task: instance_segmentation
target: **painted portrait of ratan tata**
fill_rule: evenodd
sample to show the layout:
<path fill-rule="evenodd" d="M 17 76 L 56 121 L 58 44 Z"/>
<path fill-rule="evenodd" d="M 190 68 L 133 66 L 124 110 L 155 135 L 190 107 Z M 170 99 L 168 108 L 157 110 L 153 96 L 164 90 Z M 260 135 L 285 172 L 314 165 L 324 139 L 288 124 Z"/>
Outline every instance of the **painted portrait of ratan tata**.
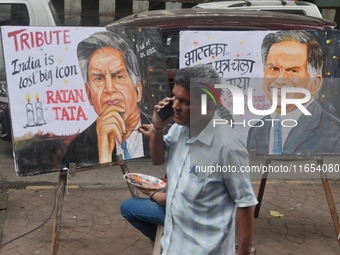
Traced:
<path fill-rule="evenodd" d="M 258 122 L 255 127 L 250 128 L 247 140 L 247 147 L 249 151 L 256 150 L 258 155 L 305 155 L 309 150 L 313 155 L 336 154 L 340 154 L 340 130 L 339 123 L 328 113 L 324 111 L 317 98 L 323 83 L 322 71 L 324 60 L 324 52 L 318 43 L 309 32 L 301 31 L 278 31 L 280 32 L 270 33 L 264 37 L 261 49 L 263 68 L 264 72 L 263 89 L 266 96 L 271 103 L 273 102 L 272 94 L 275 87 L 277 90 L 277 108 L 273 113 L 264 117 L 262 122 Z M 302 105 L 312 115 L 306 115 L 293 104 L 286 104 L 286 114 L 282 114 L 281 103 L 281 90 L 284 88 L 301 88 L 309 90 L 312 98 Z M 302 93 L 287 92 L 286 98 L 293 99 L 298 99 L 307 96 Z M 297 124 L 294 126 L 290 120 L 295 120 Z M 283 125 L 286 119 L 289 124 Z M 271 119 L 275 121 L 264 121 Z"/>
<path fill-rule="evenodd" d="M 138 128 L 141 124 L 141 112 L 139 106 L 143 94 L 143 90 L 141 82 L 141 76 L 136 56 L 124 39 L 112 32 L 103 31 L 95 33 L 78 44 L 77 53 L 79 64 L 82 74 L 85 88 L 89 102 L 98 116 L 96 120 L 86 129 L 77 136 L 70 144 L 63 160 L 63 164 L 74 163 L 81 165 L 95 164 L 115 161 L 115 154 L 122 154 L 124 159 L 136 158 L 144 156 L 143 143 L 142 134 L 138 132 Z"/>

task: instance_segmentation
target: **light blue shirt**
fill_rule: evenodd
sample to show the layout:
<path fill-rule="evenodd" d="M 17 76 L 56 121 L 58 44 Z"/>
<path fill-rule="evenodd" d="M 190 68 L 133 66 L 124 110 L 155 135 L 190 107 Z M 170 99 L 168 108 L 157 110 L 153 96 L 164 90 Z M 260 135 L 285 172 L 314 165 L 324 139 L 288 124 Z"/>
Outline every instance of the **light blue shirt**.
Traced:
<path fill-rule="evenodd" d="M 174 124 L 164 138 L 166 146 L 167 174 L 168 181 L 165 226 L 164 234 L 161 241 L 163 251 L 162 255 L 235 255 L 235 217 L 236 207 L 254 206 L 257 202 L 248 175 L 240 172 L 232 173 L 211 174 L 207 172 L 196 172 L 197 166 L 233 166 L 238 171 L 241 166 L 245 166 L 249 163 L 247 150 L 229 125 L 218 125 L 214 128 L 212 119 L 202 132 L 196 137 L 189 138 L 189 128 Z M 217 114 L 213 118 L 220 119 Z"/>

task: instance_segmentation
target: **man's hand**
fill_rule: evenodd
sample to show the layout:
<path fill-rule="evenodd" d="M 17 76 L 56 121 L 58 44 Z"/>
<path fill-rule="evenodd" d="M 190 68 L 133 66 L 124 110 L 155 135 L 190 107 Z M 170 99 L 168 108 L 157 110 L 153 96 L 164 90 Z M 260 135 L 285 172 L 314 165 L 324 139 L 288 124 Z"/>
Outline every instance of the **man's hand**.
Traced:
<path fill-rule="evenodd" d="M 154 107 L 153 115 L 152 120 L 153 126 L 154 124 L 154 129 L 159 130 L 161 130 L 165 128 L 167 124 L 169 124 L 173 119 L 173 115 L 164 121 L 162 121 L 162 120 L 158 114 L 159 109 L 160 110 L 167 105 L 168 105 L 172 98 L 166 97 L 156 105 Z"/>
<path fill-rule="evenodd" d="M 150 197 L 150 195 L 156 190 L 151 189 L 147 189 L 139 187 L 137 187 L 142 193 Z"/>
<path fill-rule="evenodd" d="M 166 205 L 166 193 L 158 192 L 155 193 L 156 190 L 150 189 L 146 189 L 138 187 L 137 187 L 142 193 L 150 197 L 154 192 L 153 198 L 156 202 L 157 203 L 161 205 Z"/>
<path fill-rule="evenodd" d="M 143 124 L 139 127 L 138 128 L 138 132 L 139 132 L 148 137 L 149 138 L 150 138 L 152 131 L 152 126 L 154 125 L 150 124 Z"/>
<path fill-rule="evenodd" d="M 115 147 L 115 139 L 121 144 L 123 140 L 123 136 L 127 133 L 127 128 L 124 120 L 121 115 L 125 110 L 123 108 L 113 105 L 108 107 L 103 111 L 102 115 L 98 116 L 96 124 L 96 128 L 98 140 L 99 160 L 100 163 L 111 162 L 112 160 L 112 154 Z"/>
<path fill-rule="evenodd" d="M 239 244 L 238 249 L 236 255 L 248 255 L 250 254 L 252 242 L 254 225 L 254 211 L 255 207 L 254 206 L 250 206 L 248 207 L 242 207 L 237 208 L 237 216 L 239 228 Z"/>
<path fill-rule="evenodd" d="M 173 119 L 173 115 L 168 118 L 167 120 L 163 121 L 162 120 L 158 114 L 158 111 L 161 109 L 170 102 L 171 98 L 167 97 L 154 106 L 154 108 L 152 121 L 153 125 L 153 132 L 151 132 L 150 141 L 150 154 L 152 162 L 155 165 L 160 165 L 164 163 L 164 158 L 165 146 L 163 138 L 163 132 L 162 132 L 165 128 Z"/>

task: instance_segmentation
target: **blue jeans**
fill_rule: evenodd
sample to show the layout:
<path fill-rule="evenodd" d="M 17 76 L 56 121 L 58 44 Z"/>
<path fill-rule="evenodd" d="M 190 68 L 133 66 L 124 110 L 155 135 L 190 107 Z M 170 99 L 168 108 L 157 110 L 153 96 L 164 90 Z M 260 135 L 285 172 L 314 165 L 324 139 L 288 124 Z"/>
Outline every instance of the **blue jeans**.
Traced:
<path fill-rule="evenodd" d="M 157 225 L 164 225 L 165 215 L 165 206 L 159 205 L 158 203 L 150 201 L 150 199 L 146 198 L 132 198 L 124 201 L 121 205 L 120 210 L 123 217 L 132 225 L 153 241 L 155 241 L 156 232 L 157 228 Z"/>

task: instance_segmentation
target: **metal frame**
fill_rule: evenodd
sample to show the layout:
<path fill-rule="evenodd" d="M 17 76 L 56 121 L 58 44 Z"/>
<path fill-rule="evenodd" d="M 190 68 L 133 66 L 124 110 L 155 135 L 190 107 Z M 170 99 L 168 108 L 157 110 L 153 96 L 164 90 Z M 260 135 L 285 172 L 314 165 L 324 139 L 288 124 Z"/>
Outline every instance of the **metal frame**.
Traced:
<path fill-rule="evenodd" d="M 331 215 L 333 222 L 335 232 L 339 247 L 340 247 L 340 225 L 336 207 L 334 201 L 329 183 L 326 172 L 320 172 L 320 176 L 323 186 L 328 205 Z M 315 157 L 310 154 L 310 152 L 306 152 L 306 155 L 298 156 L 276 156 L 278 155 L 272 156 L 256 156 L 256 150 L 252 150 L 250 154 L 252 159 L 265 159 L 265 164 L 264 164 L 267 168 L 272 160 L 293 160 L 291 161 L 300 160 L 316 160 L 318 166 L 324 165 L 323 158 L 321 157 Z M 258 218 L 260 210 L 266 183 L 268 176 L 268 172 L 264 172 L 262 176 L 257 198 L 258 199 L 258 203 L 255 208 L 254 217 Z"/>

